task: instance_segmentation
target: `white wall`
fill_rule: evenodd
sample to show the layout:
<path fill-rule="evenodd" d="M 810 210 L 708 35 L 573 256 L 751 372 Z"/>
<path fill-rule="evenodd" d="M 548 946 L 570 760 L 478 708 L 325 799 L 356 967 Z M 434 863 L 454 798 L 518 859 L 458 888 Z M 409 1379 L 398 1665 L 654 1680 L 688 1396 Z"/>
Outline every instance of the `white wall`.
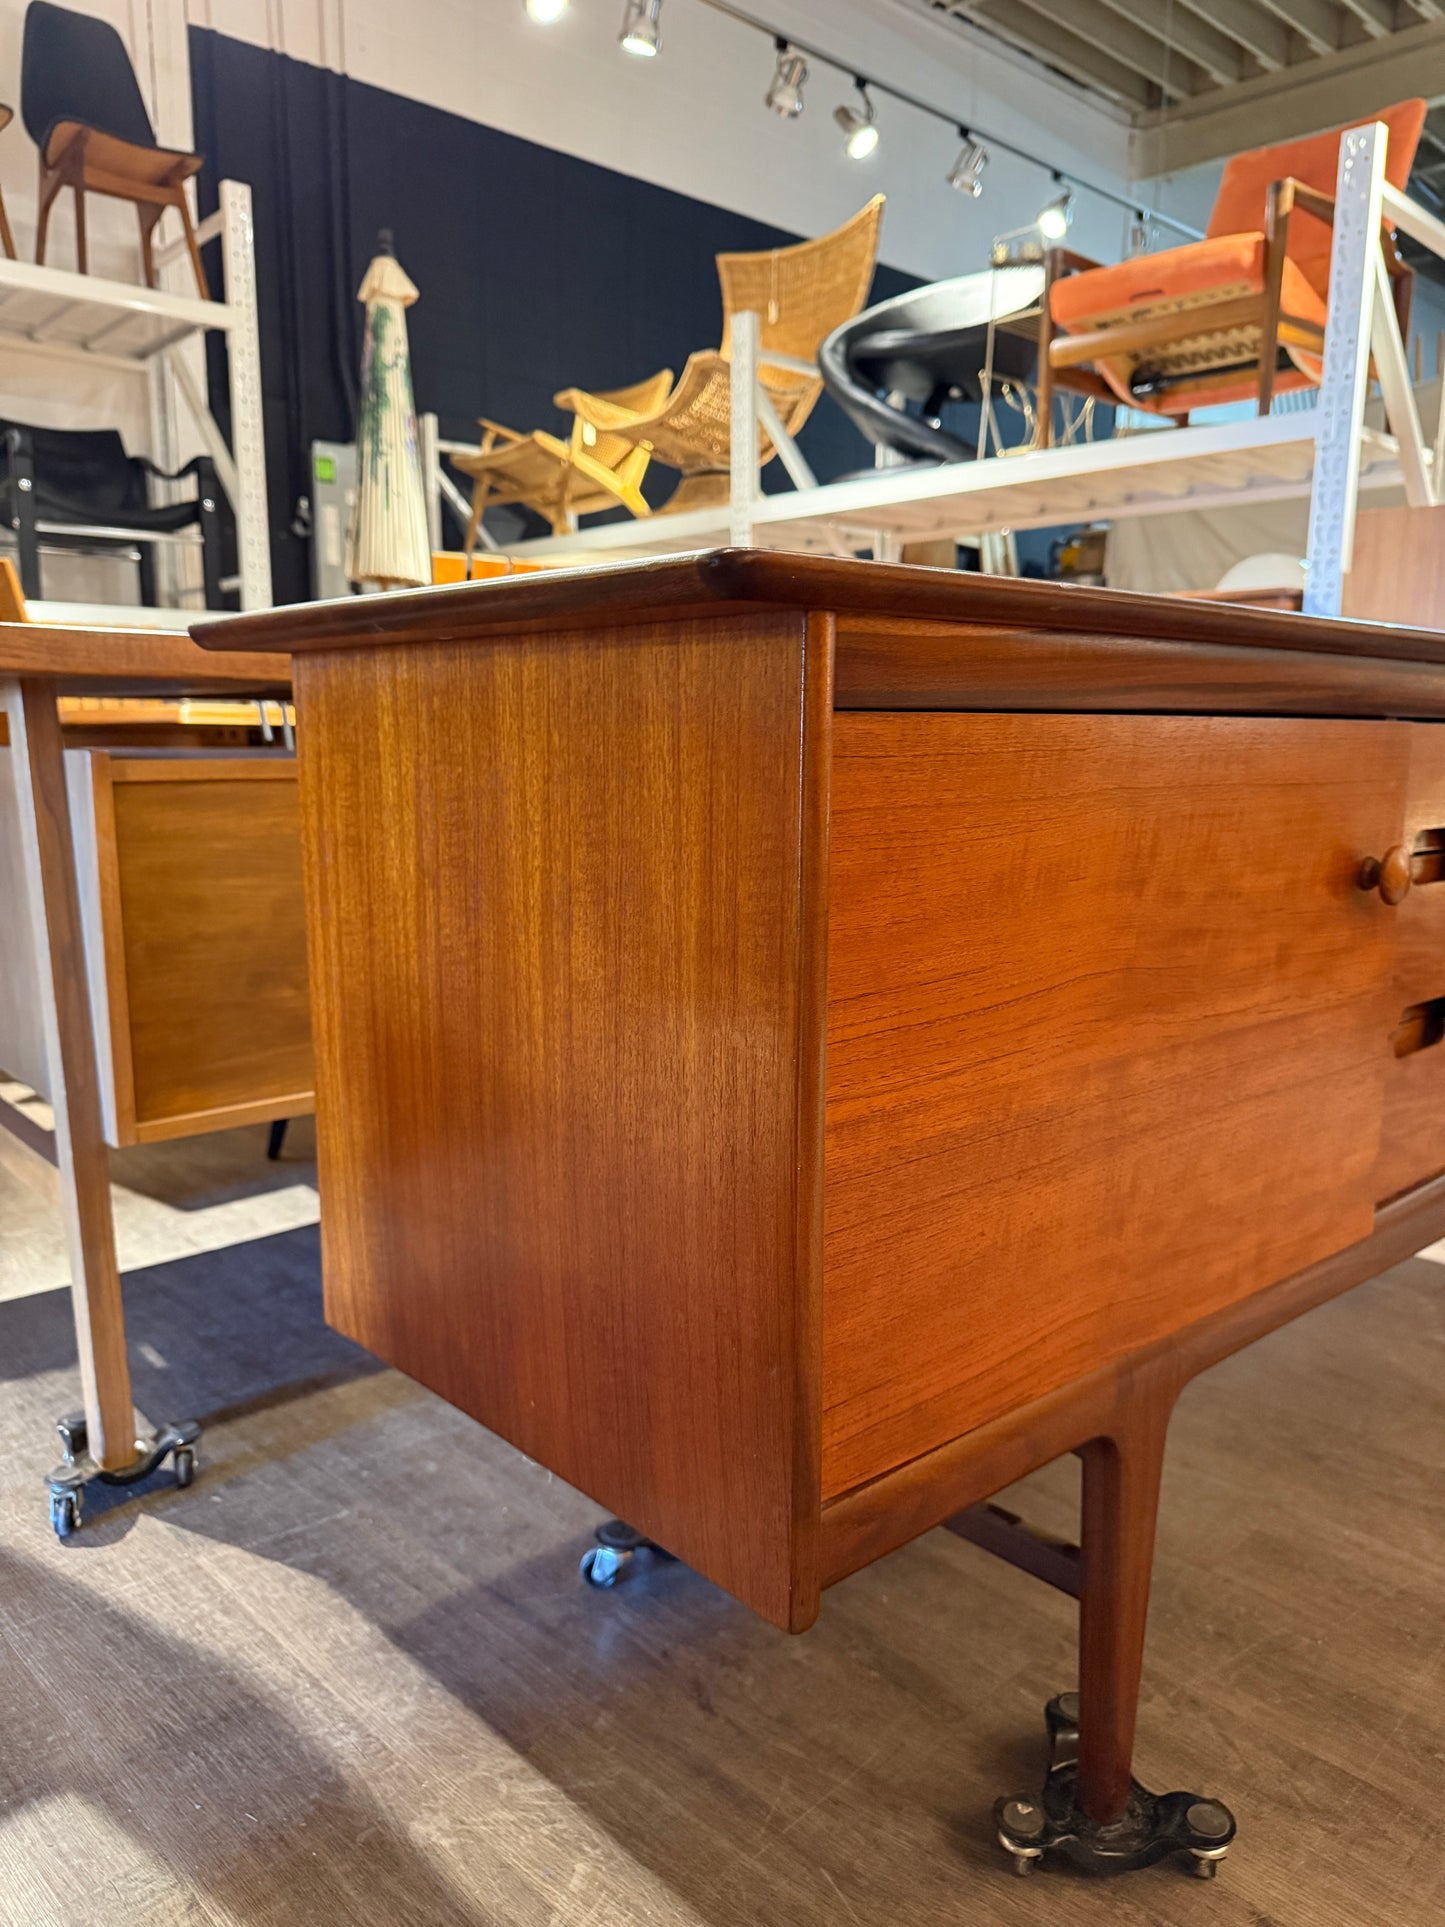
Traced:
<path fill-rule="evenodd" d="M 959 145 L 950 129 L 880 97 L 883 141 L 871 162 L 848 162 L 832 119 L 833 106 L 854 96 L 850 77 L 815 64 L 801 118 L 785 124 L 762 107 L 775 56 L 766 37 L 693 0 L 664 0 L 662 56 L 651 62 L 628 57 L 616 47 L 623 0 L 574 0 L 563 22 L 544 28 L 529 20 L 520 0 L 326 0 L 189 0 L 191 21 L 314 62 L 548 146 L 804 234 L 824 233 L 880 188 L 890 196 L 882 244 L 887 261 L 931 279 L 979 265 L 992 235 L 1030 219 L 1048 190 L 1047 174 L 997 154 L 982 199 L 965 204 L 943 180 Z M 1125 127 L 1063 85 L 1053 86 L 1008 57 L 886 0 L 757 0 L 757 9 L 803 39 L 839 52 L 865 74 L 878 74 L 966 121 L 976 117 L 999 134 L 1114 187 L 1125 180 L 1128 146 Z M 1088 245 L 1117 250 L 1120 216 L 1082 195 L 1079 231 Z"/>
<path fill-rule="evenodd" d="M 881 148 L 866 164 L 846 160 L 831 109 L 854 94 L 849 78 L 815 63 L 803 116 L 785 124 L 762 107 L 774 57 L 767 38 L 693 0 L 665 0 L 663 56 L 652 62 L 627 58 L 616 45 L 622 0 L 574 0 L 564 21 L 548 29 L 530 21 L 518 0 L 206 0 L 70 0 L 113 21 L 126 39 L 161 138 L 185 144 L 191 135 L 184 32 L 188 21 L 306 60 L 586 159 L 805 234 L 826 232 L 879 188 L 889 195 L 883 253 L 892 264 L 932 279 L 978 265 L 993 235 L 1030 220 L 1050 185 L 1040 169 L 995 153 L 982 199 L 964 202 L 944 182 L 958 145 L 948 128 L 880 96 Z M 1124 192 L 1129 142 L 1122 123 L 1007 55 L 884 0 L 775 0 L 785 27 L 958 116 Z M 23 255 L 33 246 L 34 154 L 18 120 L 0 141 L 0 178 Z M 134 272 L 134 218 L 126 208 L 95 204 L 91 214 L 93 267 L 98 271 Z M 1076 231 L 1086 251 L 1117 253 L 1122 230 L 1119 210 L 1081 193 Z M 0 0 L 0 99 L 18 103 L 22 0 Z M 69 209 L 52 216 L 51 259 L 73 262 Z"/>

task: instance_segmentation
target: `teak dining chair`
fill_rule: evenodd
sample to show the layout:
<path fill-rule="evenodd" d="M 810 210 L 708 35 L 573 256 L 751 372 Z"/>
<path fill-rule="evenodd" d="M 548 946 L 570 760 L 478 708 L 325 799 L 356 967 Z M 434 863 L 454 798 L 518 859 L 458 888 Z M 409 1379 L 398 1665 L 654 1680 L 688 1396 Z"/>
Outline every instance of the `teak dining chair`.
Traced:
<path fill-rule="evenodd" d="M 36 261 L 44 263 L 50 209 L 64 187 L 74 191 L 77 267 L 88 272 L 85 195 L 92 192 L 133 202 L 137 207 L 145 284 L 156 286 L 153 233 L 167 206 L 178 209 L 201 299 L 210 299 L 185 185 L 204 165 L 200 155 L 159 146 L 123 41 L 109 22 L 40 0 L 31 0 L 25 16 L 22 47 L 21 109 L 24 123 L 39 152 L 39 197 Z"/>
<path fill-rule="evenodd" d="M 659 407 L 672 385 L 673 371 L 665 368 L 641 384 L 594 396 L 596 421 L 584 421 L 574 408 L 575 389 L 556 395 L 555 404 L 574 413 L 573 429 L 567 441 L 540 430 L 525 435 L 482 417 L 483 440 L 477 453 L 452 456 L 456 467 L 474 479 L 473 498 L 464 547 L 469 556 L 476 544 L 485 508 L 519 503 L 547 519 L 555 535 L 570 532 L 579 516 L 623 505 L 638 517 L 651 512 L 640 490 L 651 457 L 648 447 L 609 432 L 606 423 L 610 416 L 628 422 Z"/>
<path fill-rule="evenodd" d="M 727 499 L 730 439 L 730 368 L 732 316 L 751 309 L 760 319 L 759 378 L 789 435 L 798 433 L 822 393 L 822 376 L 768 362 L 769 352 L 815 365 L 821 341 L 865 306 L 873 278 L 884 199 L 879 194 L 842 227 L 819 239 L 756 253 L 720 254 L 717 259 L 724 314 L 721 348 L 692 354 L 665 405 L 624 422 L 601 404 L 606 399 L 573 389 L 567 402 L 585 422 L 651 448 L 653 459 L 682 471 L 682 481 L 666 505 L 667 511 L 708 506 Z M 760 436 L 760 466 L 777 453 L 768 437 Z"/>
<path fill-rule="evenodd" d="M 1048 441 L 1052 390 L 1057 386 L 1183 421 L 1194 408 L 1251 399 L 1267 415 L 1274 394 L 1320 383 L 1340 138 L 1346 127 L 1235 156 L 1226 166 L 1204 240 L 1104 267 L 1068 250 L 1050 251 L 1039 357 L 1039 411 L 1043 440 Z M 1382 120 L 1388 128 L 1387 179 L 1399 189 L 1405 187 L 1423 125 L 1427 104 L 1415 98 L 1350 125 Z M 1399 257 L 1388 227 L 1383 239 L 1403 334 L 1407 328 L 1412 273 Z"/>

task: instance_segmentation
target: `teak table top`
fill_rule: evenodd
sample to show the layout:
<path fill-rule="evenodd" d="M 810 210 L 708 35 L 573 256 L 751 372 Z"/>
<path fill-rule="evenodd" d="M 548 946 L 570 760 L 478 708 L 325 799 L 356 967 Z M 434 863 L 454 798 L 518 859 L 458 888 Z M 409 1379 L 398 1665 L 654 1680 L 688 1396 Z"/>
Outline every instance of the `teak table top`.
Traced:
<path fill-rule="evenodd" d="M 273 652 L 281 635 L 291 653 L 404 642 L 478 639 L 489 634 L 572 629 L 630 619 L 659 619 L 722 604 L 832 611 L 842 619 L 880 619 L 1007 631 L 1020 642 L 1031 633 L 1062 632 L 1105 639 L 1149 639 L 1164 635 L 1174 644 L 1328 654 L 1445 665 L 1445 633 L 1303 616 L 1295 613 L 918 567 L 748 550 L 721 549 L 649 562 L 610 564 L 309 605 L 198 622 L 191 631 L 204 649 Z"/>
<path fill-rule="evenodd" d="M 131 682 L 141 684 L 152 694 L 158 684 L 176 693 L 215 691 L 219 686 L 275 689 L 291 682 L 289 656 L 268 650 L 231 661 L 216 652 L 229 646 L 223 642 L 204 652 L 186 634 L 159 630 L 72 627 L 25 622 L 4 622 L 0 624 L 0 675 L 47 676 L 97 689 L 116 690 Z"/>

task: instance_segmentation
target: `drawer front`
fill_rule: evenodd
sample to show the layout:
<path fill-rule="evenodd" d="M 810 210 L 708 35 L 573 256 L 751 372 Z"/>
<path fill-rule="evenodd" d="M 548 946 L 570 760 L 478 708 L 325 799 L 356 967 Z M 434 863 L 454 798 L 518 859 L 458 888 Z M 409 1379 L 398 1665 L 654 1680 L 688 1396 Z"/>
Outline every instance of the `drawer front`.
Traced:
<path fill-rule="evenodd" d="M 1409 724 L 1410 750 L 1403 841 L 1412 858 L 1412 888 L 1396 910 L 1399 934 L 1387 1064 L 1383 1130 L 1376 1190 L 1381 1201 L 1445 1170 L 1445 724 Z"/>
<path fill-rule="evenodd" d="M 824 1312 L 824 1493 L 831 1497 L 1366 1236 L 1372 1227 L 1397 913 L 1357 884 L 1360 861 L 1398 842 L 1410 740 L 1404 723 L 1157 717 L 860 713 L 835 717 L 829 969 Z"/>

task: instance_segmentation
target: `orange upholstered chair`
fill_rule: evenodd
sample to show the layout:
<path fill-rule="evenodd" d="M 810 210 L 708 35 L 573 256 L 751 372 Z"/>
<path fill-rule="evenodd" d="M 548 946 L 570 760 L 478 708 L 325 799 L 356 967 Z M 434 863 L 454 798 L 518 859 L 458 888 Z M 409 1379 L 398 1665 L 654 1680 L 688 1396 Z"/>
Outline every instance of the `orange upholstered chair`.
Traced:
<path fill-rule="evenodd" d="M 1046 439 L 1052 386 L 1060 386 L 1183 420 L 1196 407 L 1253 399 L 1266 415 L 1273 393 L 1319 384 L 1340 140 L 1343 128 L 1236 156 L 1226 165 L 1205 240 L 1105 267 L 1063 249 L 1051 253 L 1040 364 L 1040 413 Z M 1350 125 L 1381 119 L 1388 127 L 1387 178 L 1397 189 L 1405 187 L 1425 118 L 1425 101 L 1411 99 Z M 1386 234 L 1386 253 L 1404 331 L 1411 277 Z"/>

